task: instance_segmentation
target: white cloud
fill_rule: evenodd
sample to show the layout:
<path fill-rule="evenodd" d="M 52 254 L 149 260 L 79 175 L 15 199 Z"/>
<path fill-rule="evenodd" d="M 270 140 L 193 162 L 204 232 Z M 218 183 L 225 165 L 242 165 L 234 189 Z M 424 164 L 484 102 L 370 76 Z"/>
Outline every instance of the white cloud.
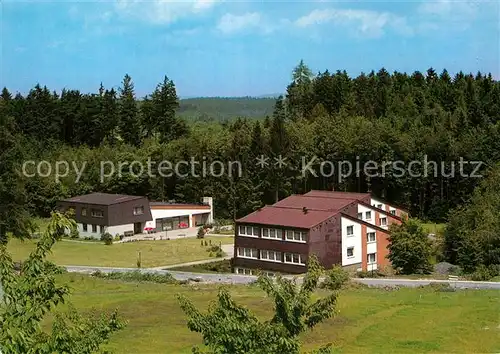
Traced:
<path fill-rule="evenodd" d="M 257 29 L 265 27 L 262 18 L 261 14 L 256 12 L 252 12 L 241 15 L 236 15 L 228 13 L 222 16 L 219 21 L 217 25 L 217 29 L 221 32 L 225 34 L 229 34 L 241 31 L 247 29 Z"/>
<path fill-rule="evenodd" d="M 393 14 L 388 12 L 380 12 L 368 10 L 340 9 L 331 9 L 314 10 L 308 14 L 297 19 L 294 23 L 297 27 L 303 28 L 321 24 L 332 23 L 340 25 L 355 25 L 357 31 L 364 35 L 372 37 L 377 37 L 383 35 L 385 27 L 391 27 L 402 34 L 411 34 L 412 30 L 405 18 Z"/>
<path fill-rule="evenodd" d="M 115 5 L 115 9 L 118 14 L 122 16 L 135 18 L 144 21 L 156 24 L 170 24 L 180 19 L 194 16 L 210 9 L 222 1 L 216 0 L 158 0 L 148 1 L 126 0 L 118 0 Z"/>
<path fill-rule="evenodd" d="M 419 5 L 418 10 L 421 14 L 434 15 L 440 16 L 444 17 L 455 16 L 467 17 L 476 15 L 477 9 L 479 2 L 475 1 L 462 1 L 440 0 L 426 0 Z"/>

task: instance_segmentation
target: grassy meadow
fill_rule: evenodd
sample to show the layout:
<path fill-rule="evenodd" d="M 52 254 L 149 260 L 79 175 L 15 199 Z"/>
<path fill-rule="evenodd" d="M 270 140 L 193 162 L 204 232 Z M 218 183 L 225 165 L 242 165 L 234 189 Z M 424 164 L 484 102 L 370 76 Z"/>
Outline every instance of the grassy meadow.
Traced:
<path fill-rule="evenodd" d="M 304 349 L 309 350 L 329 342 L 335 343 L 335 353 L 487 353 L 500 352 L 500 298 L 497 290 L 466 290 L 454 292 L 439 292 L 431 288 L 388 290 L 361 287 L 353 288 L 342 291 L 338 304 L 338 314 L 303 336 Z M 199 283 L 192 285 L 170 285 L 150 283 L 127 283 L 123 281 L 100 279 L 78 274 L 66 274 L 61 276 L 61 280 L 69 283 L 73 290 L 70 301 L 83 311 L 96 307 L 100 310 L 112 310 L 117 308 L 122 316 L 130 322 L 125 329 L 113 335 L 106 348 L 117 353 L 191 353 L 191 345 L 201 344 L 201 335 L 188 331 L 185 317 L 178 305 L 175 295 L 181 293 L 192 299 L 198 307 L 206 309 L 210 301 L 215 299 L 218 286 Z M 230 286 L 231 292 L 238 303 L 246 305 L 262 318 L 270 318 L 272 311 L 272 304 L 257 286 Z"/>
<path fill-rule="evenodd" d="M 176 264 L 207 259 L 211 258 L 207 247 L 202 247 L 200 239 L 192 238 L 183 239 L 118 243 L 108 246 L 101 242 L 76 242 L 68 240 L 59 241 L 54 246 L 48 259 L 59 265 L 82 265 L 116 267 L 137 267 L 138 252 L 141 252 L 142 267 L 153 267 Z M 10 239 L 8 249 L 15 261 L 20 261 L 26 258 L 34 248 L 36 240 L 21 241 L 17 239 Z M 234 241 L 232 237 L 205 237 L 206 241 L 212 240 L 212 244 L 230 244 Z"/>

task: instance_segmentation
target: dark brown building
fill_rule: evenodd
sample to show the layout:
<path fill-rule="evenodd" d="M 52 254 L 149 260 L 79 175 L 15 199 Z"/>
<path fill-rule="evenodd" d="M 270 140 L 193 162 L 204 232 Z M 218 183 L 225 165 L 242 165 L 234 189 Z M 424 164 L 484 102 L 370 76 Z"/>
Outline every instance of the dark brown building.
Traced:
<path fill-rule="evenodd" d="M 79 232 L 81 236 L 100 238 L 100 235 L 106 232 L 112 235 L 128 235 L 143 232 L 144 227 L 146 222 L 152 220 L 151 210 L 147 197 L 101 193 L 93 193 L 86 195 L 78 196 L 63 200 L 57 203 L 59 210 L 65 211 L 73 208 Z"/>
<path fill-rule="evenodd" d="M 369 270 L 386 265 L 388 226 L 394 222 L 402 222 L 399 217 L 372 204 L 373 200 L 370 194 L 317 191 L 312 191 L 304 195 L 293 195 L 272 205 L 260 209 L 236 221 L 235 232 L 235 254 L 233 260 L 234 272 L 241 274 L 252 274 L 256 269 L 271 273 L 305 273 L 308 255 L 315 254 L 323 266 L 328 268 L 337 264 L 357 270 Z"/>

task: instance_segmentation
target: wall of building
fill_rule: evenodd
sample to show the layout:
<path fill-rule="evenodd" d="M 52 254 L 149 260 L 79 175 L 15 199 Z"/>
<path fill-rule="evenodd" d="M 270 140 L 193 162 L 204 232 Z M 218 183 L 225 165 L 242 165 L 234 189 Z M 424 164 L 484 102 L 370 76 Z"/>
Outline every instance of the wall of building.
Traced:
<path fill-rule="evenodd" d="M 328 269 L 337 264 L 341 264 L 342 261 L 341 256 L 341 231 L 340 214 L 337 215 L 327 220 L 314 228 L 311 229 L 309 233 L 309 254 L 315 254 L 322 266 Z"/>
<path fill-rule="evenodd" d="M 83 228 L 83 224 L 81 223 L 77 223 L 77 229 L 81 238 L 88 237 L 99 239 L 101 238 L 100 226 L 97 223 L 97 232 L 93 233 L 92 230 L 92 224 L 87 224 L 87 231 L 84 231 Z"/>
<path fill-rule="evenodd" d="M 146 222 L 146 227 L 151 227 L 156 228 L 156 219 L 169 218 L 174 217 L 185 216 L 189 216 L 189 227 L 195 227 L 193 215 L 206 214 L 210 214 L 210 210 L 206 209 L 207 208 L 201 209 L 159 209 L 151 208 L 152 219 L 154 220 Z"/>
<path fill-rule="evenodd" d="M 300 274 L 306 272 L 306 266 L 297 264 L 284 263 L 284 253 L 300 254 L 307 263 L 308 249 L 308 244 L 304 242 L 299 242 L 289 241 L 285 239 L 285 230 L 296 230 L 291 228 L 285 228 L 278 226 L 270 226 L 254 225 L 260 229 L 263 227 L 277 229 L 280 234 L 281 239 L 270 239 L 258 237 L 239 236 L 239 222 L 235 226 L 235 235 L 236 233 L 234 248 L 233 268 L 241 268 L 258 269 L 268 271 L 293 274 Z M 250 258 L 238 257 L 238 247 L 258 249 L 258 259 Z M 281 261 L 269 261 L 260 258 L 262 250 L 268 250 L 281 252 Z M 300 231 L 308 232 L 308 230 L 302 229 L 296 229 Z M 309 239 L 310 235 L 305 236 Z"/>
<path fill-rule="evenodd" d="M 125 225 L 120 225 L 110 226 L 105 228 L 105 232 L 106 232 L 112 235 L 113 237 L 117 235 L 124 235 L 125 232 L 132 231 L 133 233 L 134 229 L 134 224 L 123 224 Z"/>
<path fill-rule="evenodd" d="M 362 262 L 362 229 L 360 224 L 352 220 L 342 216 L 341 219 L 341 225 L 342 247 L 342 266 L 346 266 Z M 347 256 L 347 248 L 354 247 L 353 254 L 352 258 Z M 347 229 L 350 225 L 353 227 L 353 235 L 347 235 Z"/>

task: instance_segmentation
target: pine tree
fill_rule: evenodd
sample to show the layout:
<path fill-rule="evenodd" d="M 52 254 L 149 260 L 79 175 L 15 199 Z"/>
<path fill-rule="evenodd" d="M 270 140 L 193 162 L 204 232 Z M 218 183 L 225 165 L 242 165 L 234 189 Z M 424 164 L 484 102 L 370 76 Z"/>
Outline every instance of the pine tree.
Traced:
<path fill-rule="evenodd" d="M 175 84 L 165 76 L 163 82 L 158 85 L 152 95 L 152 113 L 154 122 L 159 135 L 160 141 L 165 143 L 182 136 L 186 134 L 186 128 L 176 117 L 176 111 L 179 106 L 178 97 L 176 91 Z"/>
<path fill-rule="evenodd" d="M 140 118 L 139 120 L 138 110 L 135 98 L 134 85 L 130 76 L 126 74 L 122 82 L 122 87 L 120 88 L 119 107 L 119 124 L 120 136 L 125 143 L 135 146 L 139 146 L 141 142 L 141 135 Z"/>

